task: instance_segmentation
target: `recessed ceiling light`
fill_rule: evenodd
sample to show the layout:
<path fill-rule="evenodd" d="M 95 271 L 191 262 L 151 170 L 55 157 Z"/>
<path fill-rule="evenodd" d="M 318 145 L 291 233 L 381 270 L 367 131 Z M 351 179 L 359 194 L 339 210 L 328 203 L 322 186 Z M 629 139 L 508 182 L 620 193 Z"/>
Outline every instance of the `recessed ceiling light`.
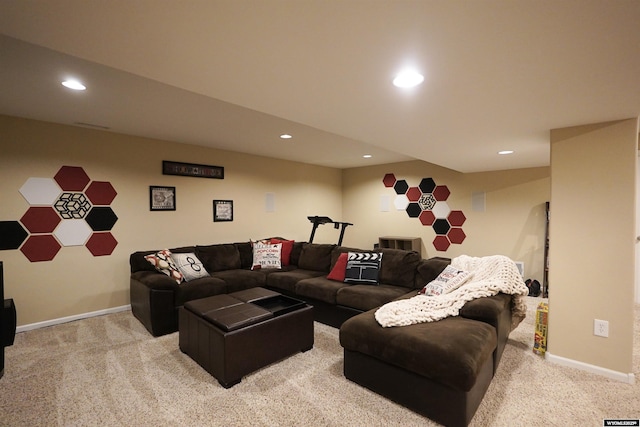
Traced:
<path fill-rule="evenodd" d="M 414 87 L 420 84 L 424 81 L 424 76 L 421 74 L 413 70 L 406 70 L 401 72 L 394 78 L 393 83 L 396 87 L 407 88 Z"/>
<path fill-rule="evenodd" d="M 505 155 L 512 154 L 515 152 L 512 150 L 503 150 L 498 152 L 499 155 Z"/>
<path fill-rule="evenodd" d="M 291 139 L 292 137 L 292 135 L 288 134 L 284 134 L 280 135 L 280 138 L 285 139 Z"/>
<path fill-rule="evenodd" d="M 365 158 L 372 158 L 372 155 L 370 154 L 366 154 L 361 157 Z"/>
<path fill-rule="evenodd" d="M 62 82 L 62 85 L 70 89 L 75 90 L 86 90 L 86 86 L 83 85 L 83 84 L 76 80 L 73 79 L 69 79 Z"/>

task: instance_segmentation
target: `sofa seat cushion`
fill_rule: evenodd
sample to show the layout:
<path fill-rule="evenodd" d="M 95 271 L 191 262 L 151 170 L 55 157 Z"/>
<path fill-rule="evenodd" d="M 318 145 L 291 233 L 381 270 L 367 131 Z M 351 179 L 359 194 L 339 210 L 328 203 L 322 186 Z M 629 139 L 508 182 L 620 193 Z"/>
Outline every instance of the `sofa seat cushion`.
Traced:
<path fill-rule="evenodd" d="M 327 279 L 326 276 L 320 276 L 299 281 L 299 282 L 295 284 L 295 294 L 303 297 L 310 298 L 328 303 L 334 305 L 337 303 L 337 294 L 340 289 L 352 286 L 345 283 Z M 361 285 L 365 287 L 369 285 Z"/>
<path fill-rule="evenodd" d="M 482 368 L 488 360 L 492 359 L 494 350 L 497 345 L 496 329 L 486 323 L 459 317 L 449 317 L 436 322 L 416 324 L 408 326 L 384 328 L 377 323 L 374 317 L 375 310 L 371 310 L 346 320 L 340 328 L 340 343 L 347 350 L 359 352 L 404 369 L 463 392 L 469 391 L 473 387 Z"/>
<path fill-rule="evenodd" d="M 272 272 L 267 275 L 267 286 L 271 288 L 282 290 L 289 293 L 295 293 L 295 284 L 301 280 L 312 278 L 325 275 L 326 273 L 319 271 L 308 270 L 299 268 L 293 268 L 295 269 L 276 271 Z"/>
<path fill-rule="evenodd" d="M 228 293 L 228 285 L 224 280 L 214 277 L 208 277 L 204 278 L 199 278 L 188 282 L 184 282 L 176 287 L 175 294 L 175 306 L 178 307 L 189 301 L 216 295 Z"/>
<path fill-rule="evenodd" d="M 211 274 L 214 277 L 224 280 L 227 285 L 227 291 L 232 292 L 257 287 L 263 287 L 266 283 L 266 275 L 263 271 L 255 270 L 256 271 L 240 269 L 236 269 L 234 270 L 227 270 L 215 272 Z"/>
<path fill-rule="evenodd" d="M 352 285 L 340 288 L 337 293 L 336 302 L 339 305 L 345 306 L 363 311 L 367 311 L 380 306 L 412 291 L 410 288 L 381 284 L 377 286 L 363 285 Z"/>

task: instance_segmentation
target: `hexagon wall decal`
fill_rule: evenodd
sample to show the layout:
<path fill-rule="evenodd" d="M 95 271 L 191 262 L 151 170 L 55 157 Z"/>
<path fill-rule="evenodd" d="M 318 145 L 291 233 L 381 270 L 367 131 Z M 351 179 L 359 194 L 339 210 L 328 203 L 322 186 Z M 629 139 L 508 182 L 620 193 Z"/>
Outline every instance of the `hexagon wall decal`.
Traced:
<path fill-rule="evenodd" d="M 17 221 L 0 221 L 0 250 L 13 250 L 19 248 L 29 235 L 23 226 Z"/>
<path fill-rule="evenodd" d="M 394 205 L 397 210 L 405 210 L 409 204 L 409 200 L 406 195 L 402 194 L 403 195 L 397 195 L 395 199 L 394 200 Z"/>
<path fill-rule="evenodd" d="M 419 218 L 422 224 L 426 226 L 430 226 L 435 222 L 436 218 L 432 211 L 428 210 L 425 210 L 420 213 Z"/>
<path fill-rule="evenodd" d="M 30 233 L 52 233 L 61 220 L 60 216 L 56 212 L 51 206 L 39 206 L 33 207 L 34 206 L 28 208 L 27 212 L 22 217 L 20 221 Z"/>
<path fill-rule="evenodd" d="M 431 193 L 425 193 L 419 198 L 418 203 L 420 206 L 422 210 L 431 210 L 435 204 L 436 200 Z"/>
<path fill-rule="evenodd" d="M 406 211 L 409 217 L 415 218 L 419 217 L 419 216 L 422 211 L 419 204 L 417 203 L 409 203 L 409 204 L 406 209 Z"/>
<path fill-rule="evenodd" d="M 54 177 L 55 180 L 64 191 L 81 191 L 85 189 L 90 180 L 88 176 L 82 167 L 70 166 L 62 166 Z"/>
<path fill-rule="evenodd" d="M 455 227 L 459 227 L 463 225 L 466 219 L 466 218 L 462 211 L 456 210 L 452 210 L 454 211 L 451 211 L 447 219 L 451 225 Z"/>
<path fill-rule="evenodd" d="M 434 238 L 433 244 L 437 251 L 446 251 L 449 247 L 451 243 L 446 236 L 442 235 L 439 235 Z"/>
<path fill-rule="evenodd" d="M 455 228 L 451 228 L 447 234 L 447 236 L 450 242 L 456 244 L 461 244 L 464 240 L 466 237 L 466 235 L 462 229 L 457 227 L 453 227 Z"/>
<path fill-rule="evenodd" d="M 447 186 L 443 186 L 439 185 L 432 191 L 434 196 L 437 201 L 446 201 L 450 194 L 450 192 Z"/>
<path fill-rule="evenodd" d="M 393 187 L 396 181 L 394 174 L 388 173 L 390 174 L 386 174 L 383 179 L 383 183 L 385 186 L 386 187 Z"/>
<path fill-rule="evenodd" d="M 84 245 L 89 237 L 94 232 L 92 230 L 85 220 L 81 219 L 65 220 L 58 226 L 54 233 L 55 236 L 63 246 L 79 246 Z"/>
<path fill-rule="evenodd" d="M 418 201 L 422 195 L 422 194 L 421 190 L 417 187 L 411 187 L 407 190 L 406 195 L 410 202 L 418 202 Z"/>
<path fill-rule="evenodd" d="M 86 246 L 89 250 L 94 256 L 103 256 L 110 255 L 116 247 L 118 243 L 109 231 L 104 233 L 93 233 L 86 244 Z"/>
<path fill-rule="evenodd" d="M 424 193 L 432 193 L 436 186 L 435 181 L 431 178 L 423 178 L 420 183 L 419 186 L 420 190 Z"/>
<path fill-rule="evenodd" d="M 29 178 L 18 190 L 30 206 L 19 221 L 0 221 L 0 250 L 20 249 L 31 262 L 52 261 L 62 246 L 85 245 L 96 256 L 110 255 L 118 243 L 110 232 L 118 218 L 110 205 L 118 193 L 109 181 L 92 181 L 82 167 L 74 166 L 62 166 L 53 178 Z M 397 180 L 392 176 L 393 182 Z"/>
<path fill-rule="evenodd" d="M 438 185 L 433 178 L 422 178 L 418 186 L 410 186 L 406 180 L 396 178 L 395 174 L 389 173 L 383 177 L 383 184 L 388 188 L 393 188 L 397 196 L 394 202 L 398 210 L 404 208 L 410 218 L 418 218 L 422 225 L 431 226 L 436 235 L 433 244 L 437 251 L 446 251 L 451 244 L 461 244 L 467 238 L 461 227 L 467 219 L 461 210 L 452 210 L 447 202 L 451 192 L 447 185 Z"/>
<path fill-rule="evenodd" d="M 446 219 L 436 219 L 433 224 L 432 227 L 437 235 L 446 235 L 449 231 L 451 227 Z"/>
<path fill-rule="evenodd" d="M 442 202 L 440 201 L 435 203 L 432 209 L 433 212 L 437 219 L 438 218 L 442 218 L 446 219 L 451 211 L 447 203 L 448 202 Z"/>
<path fill-rule="evenodd" d="M 85 219 L 93 231 L 108 231 L 112 229 L 114 225 L 118 218 L 110 207 L 93 207 Z"/>
<path fill-rule="evenodd" d="M 93 181 L 87 188 L 85 192 L 90 201 L 94 205 L 109 205 L 113 200 L 117 194 L 111 183 L 107 182 L 97 181 Z"/>
<path fill-rule="evenodd" d="M 19 191 L 30 205 L 52 205 L 55 201 L 61 192 L 61 190 L 57 183 L 52 179 L 48 178 L 28 178 Z"/>
<path fill-rule="evenodd" d="M 22 246 L 20 249 L 27 258 L 32 262 L 51 261 L 56 255 L 61 247 L 58 241 L 50 234 L 44 234 L 42 235 L 31 235 Z"/>
<path fill-rule="evenodd" d="M 91 208 L 91 205 L 83 193 L 74 193 L 64 192 L 58 199 L 55 204 L 55 208 L 59 212 L 61 217 L 65 219 L 81 219 L 85 217 Z"/>
<path fill-rule="evenodd" d="M 407 191 L 409 187 L 406 181 L 407 180 L 397 180 L 395 184 L 394 185 L 394 189 L 397 195 L 398 194 L 405 194 Z"/>

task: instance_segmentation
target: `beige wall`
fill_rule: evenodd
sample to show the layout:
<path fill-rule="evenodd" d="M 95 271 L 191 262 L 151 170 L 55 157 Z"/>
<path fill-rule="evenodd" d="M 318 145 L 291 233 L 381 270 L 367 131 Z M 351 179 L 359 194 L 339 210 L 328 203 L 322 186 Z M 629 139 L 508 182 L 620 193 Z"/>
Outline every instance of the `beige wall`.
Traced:
<path fill-rule="evenodd" d="M 551 134 L 551 195 L 550 282 L 548 351 L 551 355 L 605 368 L 622 373 L 632 373 L 634 264 L 635 260 L 635 199 L 638 123 L 637 118 L 621 121 L 553 130 Z M 609 324 L 609 339 L 593 335 L 594 319 L 608 320 Z"/>
<path fill-rule="evenodd" d="M 22 119 L 0 116 L 0 195 L 0 221 L 19 220 L 29 206 L 18 190 L 29 177 L 52 178 L 61 166 L 82 166 L 92 180 L 111 182 L 118 193 L 111 206 L 119 219 L 111 232 L 119 243 L 111 256 L 94 257 L 84 246 L 63 247 L 52 261 L 31 263 L 19 250 L 0 251 L 0 260 L 4 261 L 6 297 L 15 299 L 18 313 L 18 324 L 23 325 L 125 305 L 129 303 L 129 255 L 132 251 L 187 245 L 240 241 L 278 235 L 298 240 L 308 240 L 311 228 L 307 215 L 325 215 L 339 219 L 342 211 L 341 170 L 223 151 L 188 145 Z M 161 174 L 161 160 L 169 160 L 224 166 L 225 180 L 170 176 Z M 149 189 L 150 185 L 176 186 L 176 212 L 149 212 Z M 234 222 L 214 222 L 212 218 L 212 199 L 234 199 Z M 315 242 L 333 242 L 336 237 L 332 229 L 320 227 Z M 265 193 L 275 194 L 276 212 L 265 212 Z"/>
<path fill-rule="evenodd" d="M 423 257 L 443 256 L 452 257 L 463 254 L 478 256 L 502 254 L 525 263 L 525 276 L 537 279 L 542 283 L 545 227 L 545 202 L 549 200 L 550 194 L 549 167 L 494 172 L 463 174 L 422 161 L 413 161 L 370 167 L 343 170 L 343 217 L 345 221 L 354 222 L 354 226 L 347 229 L 344 243 L 358 247 L 371 248 L 377 241 L 377 237 L 386 235 L 420 237 L 423 245 Z M 452 244 L 446 252 L 436 251 L 432 243 L 436 235 L 431 226 L 425 226 L 416 218 L 410 218 L 404 210 L 398 212 L 393 204 L 396 195 L 393 189 L 384 186 L 382 180 L 386 173 L 393 173 L 397 179 L 405 179 L 410 186 L 418 186 L 423 178 L 432 177 L 437 185 L 446 185 L 451 193 L 447 200 L 450 210 L 461 210 L 467 219 L 462 227 L 466 237 L 462 244 Z M 485 211 L 474 211 L 472 205 L 473 192 L 485 192 Z M 389 197 L 391 206 L 388 212 L 381 212 L 381 201 L 382 197 Z"/>

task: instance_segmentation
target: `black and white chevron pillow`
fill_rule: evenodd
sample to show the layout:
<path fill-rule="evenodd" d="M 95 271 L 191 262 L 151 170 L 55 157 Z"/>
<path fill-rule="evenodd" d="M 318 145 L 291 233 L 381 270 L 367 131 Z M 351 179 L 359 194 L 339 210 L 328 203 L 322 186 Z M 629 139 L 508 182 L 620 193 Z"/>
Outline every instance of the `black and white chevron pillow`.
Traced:
<path fill-rule="evenodd" d="M 362 284 L 377 285 L 379 273 L 382 257 L 382 253 L 378 252 L 366 252 L 362 253 L 354 252 L 349 252 L 348 257 L 344 281 L 345 283 Z"/>

